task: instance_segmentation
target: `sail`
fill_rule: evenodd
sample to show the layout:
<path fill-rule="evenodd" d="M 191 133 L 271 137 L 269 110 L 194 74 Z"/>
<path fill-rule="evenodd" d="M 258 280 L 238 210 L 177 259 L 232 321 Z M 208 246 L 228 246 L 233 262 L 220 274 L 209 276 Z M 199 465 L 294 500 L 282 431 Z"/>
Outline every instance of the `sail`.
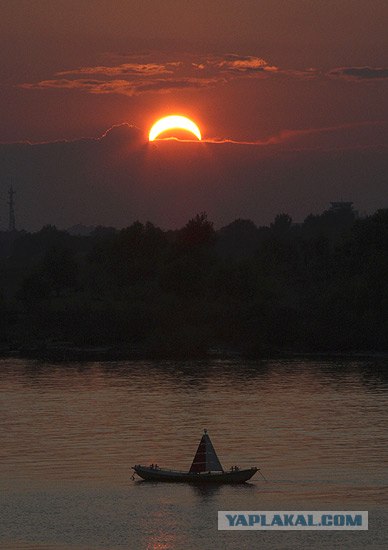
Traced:
<path fill-rule="evenodd" d="M 190 469 L 190 473 L 198 473 L 208 471 L 223 471 L 222 465 L 219 460 L 209 437 L 206 430 L 205 430 L 198 447 L 197 451 Z"/>

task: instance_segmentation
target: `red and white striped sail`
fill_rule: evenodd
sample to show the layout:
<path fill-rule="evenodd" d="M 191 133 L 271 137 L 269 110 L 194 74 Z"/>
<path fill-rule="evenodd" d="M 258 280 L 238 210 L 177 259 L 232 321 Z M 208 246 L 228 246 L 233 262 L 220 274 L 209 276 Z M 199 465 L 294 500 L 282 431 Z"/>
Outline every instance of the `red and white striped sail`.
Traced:
<path fill-rule="evenodd" d="M 209 437 L 207 434 L 207 430 L 205 430 L 198 447 L 197 451 L 190 469 L 190 473 L 197 473 L 209 471 L 219 471 L 223 472 L 222 466 L 219 460 Z"/>

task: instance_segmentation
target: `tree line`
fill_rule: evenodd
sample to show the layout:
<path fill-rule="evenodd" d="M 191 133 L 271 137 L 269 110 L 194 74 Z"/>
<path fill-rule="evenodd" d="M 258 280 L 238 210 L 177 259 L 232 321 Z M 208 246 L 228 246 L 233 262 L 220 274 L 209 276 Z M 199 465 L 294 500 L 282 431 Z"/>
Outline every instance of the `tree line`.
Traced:
<path fill-rule="evenodd" d="M 388 208 L 359 220 L 351 208 L 308 216 L 302 224 L 295 224 L 287 214 L 279 214 L 269 226 L 258 227 L 250 220 L 237 220 L 217 232 L 205 213 L 199 214 L 178 231 L 164 231 L 150 223 L 137 222 L 121 230 L 99 226 L 87 236 L 73 235 L 48 225 L 35 233 L 0 233 L 0 346 L 2 350 L 43 353 L 50 347 L 105 347 L 113 352 L 121 349 L 125 356 L 166 357 L 200 357 L 217 350 L 257 357 L 283 353 L 388 351 Z"/>

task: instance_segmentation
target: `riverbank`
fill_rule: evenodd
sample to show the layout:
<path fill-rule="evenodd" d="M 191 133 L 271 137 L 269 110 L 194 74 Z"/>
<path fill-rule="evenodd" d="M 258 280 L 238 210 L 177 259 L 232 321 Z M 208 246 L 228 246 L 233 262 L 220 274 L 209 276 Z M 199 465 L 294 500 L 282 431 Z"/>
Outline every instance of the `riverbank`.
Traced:
<path fill-rule="evenodd" d="M 247 353 L 241 350 L 221 348 L 212 348 L 205 351 L 201 350 L 171 350 L 167 353 L 164 349 L 146 350 L 138 346 L 76 346 L 66 343 L 41 343 L 36 345 L 15 347 L 6 345 L 0 346 L 0 358 L 10 357 L 42 360 L 58 362 L 75 361 L 83 362 L 92 361 L 147 360 L 188 360 L 211 359 L 227 360 L 240 358 L 249 360 L 272 359 L 302 359 L 315 358 L 333 359 L 337 358 L 352 359 L 388 359 L 388 352 L 363 350 L 349 351 L 302 351 L 298 352 L 292 351 L 277 351 L 261 353 Z"/>

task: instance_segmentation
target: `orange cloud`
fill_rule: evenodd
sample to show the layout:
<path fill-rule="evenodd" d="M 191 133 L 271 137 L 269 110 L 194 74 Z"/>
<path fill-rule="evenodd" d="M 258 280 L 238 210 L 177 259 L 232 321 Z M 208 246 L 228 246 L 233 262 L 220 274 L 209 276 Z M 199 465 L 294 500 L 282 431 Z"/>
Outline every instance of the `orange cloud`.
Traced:
<path fill-rule="evenodd" d="M 198 89 L 224 83 L 234 79 L 258 76 L 277 72 L 279 68 L 269 65 L 264 59 L 253 56 L 241 56 L 234 54 L 226 54 L 225 56 L 182 54 L 180 59 L 172 57 L 166 59 L 166 54 L 161 54 L 162 62 L 150 61 L 151 54 L 141 54 L 137 62 L 132 54 L 127 60 L 124 55 L 120 55 L 120 63 L 113 65 L 97 65 L 64 70 L 56 73 L 55 78 L 29 83 L 19 84 L 22 89 L 69 89 L 80 90 L 95 94 L 120 94 L 130 96 L 138 95 L 144 93 L 165 93 L 172 90 L 193 88 Z M 99 76 L 99 79 L 79 78 L 79 77 Z"/>
<path fill-rule="evenodd" d="M 128 63 L 120 64 L 117 66 L 107 66 L 85 67 L 76 69 L 57 72 L 55 76 L 78 75 L 90 75 L 99 74 L 107 76 L 132 75 L 151 76 L 173 74 L 175 68 L 181 64 L 178 61 L 173 63 L 164 64 L 150 63 Z"/>
<path fill-rule="evenodd" d="M 125 80 L 121 79 L 109 80 L 79 79 L 58 79 L 46 80 L 35 83 L 25 83 L 20 85 L 20 88 L 41 90 L 48 89 L 70 89 L 82 91 L 94 94 L 117 94 L 133 96 L 148 92 L 161 93 L 165 93 L 174 90 L 185 89 L 189 88 L 196 89 L 216 84 L 219 80 L 208 78 L 183 78 L 179 79 L 160 79 L 138 80 Z"/>
<path fill-rule="evenodd" d="M 255 73 L 269 70 L 275 72 L 279 68 L 271 66 L 263 59 L 258 57 L 252 56 L 240 56 L 233 54 L 227 54 L 224 58 L 214 61 L 214 64 L 220 68 L 221 70 L 225 70 L 234 73 Z"/>
<path fill-rule="evenodd" d="M 23 83 L 18 86 L 25 89 L 68 89 L 79 90 L 94 94 L 117 94 L 132 96 L 148 93 L 164 93 L 181 89 L 201 89 L 208 86 L 222 85 L 237 79 L 270 78 L 287 78 L 308 80 L 314 78 L 337 77 L 355 80 L 371 80 L 388 78 L 388 69 L 364 67 L 350 67 L 336 68 L 324 75 L 318 69 L 312 68 L 297 70 L 278 67 L 257 56 L 232 54 L 216 55 L 198 55 L 190 53 L 183 53 L 178 57 L 167 53 L 148 52 L 137 55 L 131 54 L 105 54 L 106 64 L 68 69 L 55 73 L 54 78 L 30 83 Z M 95 76 L 100 78 L 86 78 Z"/>

